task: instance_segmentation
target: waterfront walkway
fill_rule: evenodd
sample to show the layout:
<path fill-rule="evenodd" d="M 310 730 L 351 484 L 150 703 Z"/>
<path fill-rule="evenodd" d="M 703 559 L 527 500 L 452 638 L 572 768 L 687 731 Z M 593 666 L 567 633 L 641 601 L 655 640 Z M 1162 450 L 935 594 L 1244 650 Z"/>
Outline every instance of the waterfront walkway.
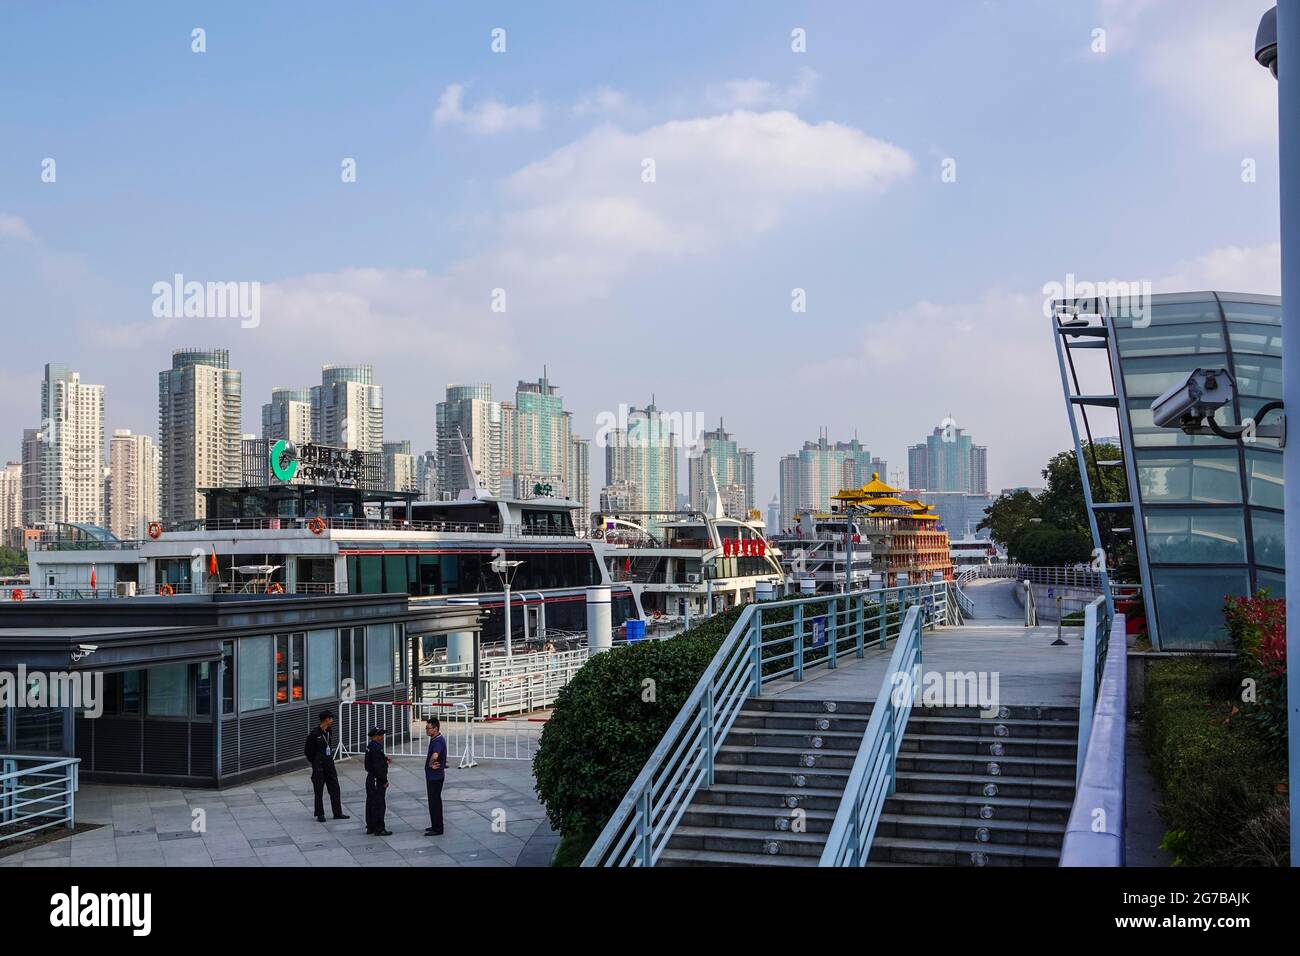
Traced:
<path fill-rule="evenodd" d="M 1081 627 L 1064 627 L 1065 646 L 1051 646 L 1057 635 L 1056 626 L 970 625 L 927 631 L 923 638 L 923 672 L 994 674 L 998 676 L 998 703 L 1010 705 L 1078 706 L 1082 657 Z M 805 681 L 784 680 L 765 686 L 763 696 L 781 699 L 874 700 L 880 688 L 894 645 L 886 649 L 870 648 L 862 659 L 846 658 L 833 670 L 820 667 L 808 671 Z"/>
<path fill-rule="evenodd" d="M 484 760 L 473 768 L 449 770 L 444 791 L 445 836 L 425 837 L 428 818 L 421 761 L 417 758 L 393 758 L 385 821 L 392 837 L 371 837 L 364 832 L 364 769 L 359 758 L 337 764 L 344 806 L 353 819 L 318 823 L 312 813 L 313 794 L 308 769 L 218 791 L 154 787 L 83 784 L 77 795 L 77 821 L 104 826 L 0 858 L 0 867 L 53 866 L 547 866 L 557 841 L 533 790 L 531 760 Z M 206 813 L 206 832 L 194 832 L 195 809 Z"/>
<path fill-rule="evenodd" d="M 1022 587 L 1020 583 L 1010 579 L 974 579 L 965 584 L 962 590 L 975 604 L 974 614 L 967 618 L 972 621 L 1007 621 L 1024 623 L 1025 614 L 1023 605 L 1015 596 L 1016 589 Z"/>

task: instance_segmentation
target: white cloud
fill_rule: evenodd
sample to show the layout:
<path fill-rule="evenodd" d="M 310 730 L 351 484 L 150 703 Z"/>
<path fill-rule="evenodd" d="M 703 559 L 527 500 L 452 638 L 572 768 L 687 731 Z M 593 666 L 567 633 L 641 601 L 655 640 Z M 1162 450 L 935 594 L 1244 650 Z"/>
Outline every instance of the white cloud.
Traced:
<path fill-rule="evenodd" d="M 626 92 L 604 86 L 602 86 L 583 95 L 573 107 L 573 112 L 578 115 L 587 115 L 603 113 L 615 113 L 624 109 L 628 103 Z"/>
<path fill-rule="evenodd" d="M 0 240 L 8 239 L 22 241 L 31 241 L 34 237 L 26 222 L 20 216 L 0 212 Z"/>
<path fill-rule="evenodd" d="M 1108 49 L 1136 59 L 1140 75 L 1175 108 L 1199 124 L 1202 132 L 1226 145 L 1271 144 L 1277 137 L 1277 83 L 1253 58 L 1255 33 L 1261 16 L 1275 0 L 1157 0 L 1102 0 L 1099 10 L 1101 23 L 1108 29 Z"/>
<path fill-rule="evenodd" d="M 451 84 L 442 92 L 433 115 L 434 127 L 450 125 L 462 126 L 477 134 L 491 135 L 518 130 L 534 130 L 540 128 L 543 112 L 542 104 L 536 101 L 522 106 L 506 105 L 491 99 L 486 100 L 467 112 L 462 104 L 465 88 L 462 84 Z"/>
<path fill-rule="evenodd" d="M 1172 273 L 1153 282 L 1153 292 L 1216 291 L 1281 295 L 1281 244 L 1276 242 L 1252 247 L 1229 246 L 1214 249 L 1203 255 L 1179 264 Z"/>
<path fill-rule="evenodd" d="M 724 115 L 668 122 L 634 133 L 607 124 L 513 174 L 505 186 L 510 206 L 504 218 L 498 260 L 518 277 L 530 275 L 551 284 L 576 283 L 601 288 L 646 258 L 707 255 L 725 244 L 744 241 L 778 227 L 803 205 L 833 195 L 876 195 L 912 174 L 915 162 L 905 150 L 835 122 L 809 123 L 791 113 L 738 111 Z M 653 161 L 655 182 L 642 181 L 647 161 Z"/>
<path fill-rule="evenodd" d="M 724 111 L 737 110 L 792 109 L 808 101 L 814 94 L 820 76 L 814 70 L 804 66 L 789 86 L 782 87 L 769 81 L 756 79 L 735 80 L 709 87 L 704 96 L 710 108 Z"/>

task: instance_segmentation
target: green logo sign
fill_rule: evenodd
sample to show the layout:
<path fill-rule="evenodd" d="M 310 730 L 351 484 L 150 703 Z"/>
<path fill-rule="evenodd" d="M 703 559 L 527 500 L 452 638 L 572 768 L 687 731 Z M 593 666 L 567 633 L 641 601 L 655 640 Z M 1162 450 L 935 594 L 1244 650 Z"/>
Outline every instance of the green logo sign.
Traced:
<path fill-rule="evenodd" d="M 533 492 L 536 497 L 550 496 L 553 492 L 553 488 L 551 484 L 547 483 L 538 483 L 533 486 Z"/>
<path fill-rule="evenodd" d="M 270 466 L 275 479 L 286 482 L 291 481 L 297 474 L 299 465 L 297 449 L 292 442 L 284 440 L 277 440 L 273 445 L 270 451 Z"/>

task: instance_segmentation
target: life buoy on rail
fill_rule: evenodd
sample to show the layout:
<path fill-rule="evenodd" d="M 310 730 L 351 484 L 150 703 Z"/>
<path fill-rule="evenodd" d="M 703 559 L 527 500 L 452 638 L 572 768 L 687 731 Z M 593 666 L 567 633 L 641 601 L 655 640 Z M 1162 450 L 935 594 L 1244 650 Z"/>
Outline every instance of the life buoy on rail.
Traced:
<path fill-rule="evenodd" d="M 266 594 L 281 594 L 285 593 L 284 586 L 278 582 L 272 582 L 266 589 Z"/>
<path fill-rule="evenodd" d="M 22 589 L 16 588 L 11 591 L 10 599 L 14 601 L 21 601 L 26 598 Z"/>
<path fill-rule="evenodd" d="M 308 523 L 308 527 L 311 532 L 316 535 L 319 535 L 323 533 L 326 527 L 324 520 L 318 516 L 312 518 Z"/>
<path fill-rule="evenodd" d="M 652 619 L 656 620 L 662 619 L 663 615 L 662 611 L 658 610 L 654 610 L 652 613 Z"/>
<path fill-rule="evenodd" d="M 151 521 L 147 527 L 147 534 L 152 539 L 158 539 L 161 535 L 163 530 L 161 524 L 156 521 Z"/>
<path fill-rule="evenodd" d="M 170 583 L 165 583 L 160 585 L 158 591 L 159 595 L 169 597 L 175 595 L 175 589 Z"/>

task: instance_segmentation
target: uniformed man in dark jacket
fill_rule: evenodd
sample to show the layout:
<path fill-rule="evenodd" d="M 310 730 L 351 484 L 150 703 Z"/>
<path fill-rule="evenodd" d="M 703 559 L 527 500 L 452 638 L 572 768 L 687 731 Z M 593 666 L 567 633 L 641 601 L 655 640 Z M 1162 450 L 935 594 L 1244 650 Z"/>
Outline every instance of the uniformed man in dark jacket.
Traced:
<path fill-rule="evenodd" d="M 334 819 L 351 819 L 343 812 L 339 783 L 334 761 L 336 745 L 332 737 L 333 714 L 328 710 L 320 712 L 317 728 L 310 733 L 305 748 L 305 755 L 312 765 L 311 779 L 314 790 L 314 808 L 316 819 L 322 823 L 326 821 L 323 805 L 323 790 L 328 786 Z"/>
<path fill-rule="evenodd" d="M 386 797 L 386 790 L 388 786 L 388 769 L 392 759 L 385 755 L 383 748 L 384 744 L 383 740 L 385 732 L 382 728 L 375 726 L 370 729 L 369 734 L 370 741 L 364 759 L 366 774 L 366 822 L 368 834 L 380 836 L 392 835 L 385 825 Z"/>

